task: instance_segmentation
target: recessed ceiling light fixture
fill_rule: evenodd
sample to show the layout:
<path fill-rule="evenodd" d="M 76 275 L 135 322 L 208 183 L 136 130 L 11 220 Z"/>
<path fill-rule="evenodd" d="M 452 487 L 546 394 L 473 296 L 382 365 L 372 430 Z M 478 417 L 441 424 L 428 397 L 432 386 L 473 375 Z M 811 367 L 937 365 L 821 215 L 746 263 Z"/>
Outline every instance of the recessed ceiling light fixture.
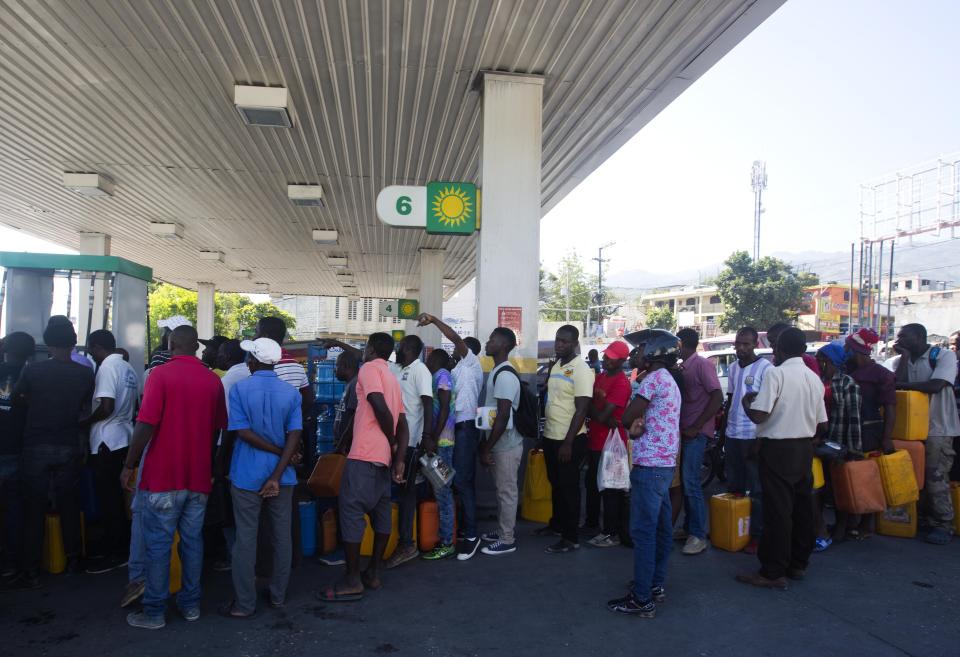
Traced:
<path fill-rule="evenodd" d="M 230 273 L 232 277 L 240 279 L 247 279 L 251 277 L 251 273 L 250 270 L 240 269 L 242 270 L 231 270 Z"/>
<path fill-rule="evenodd" d="M 454 278 L 445 278 L 442 280 L 442 284 L 446 287 L 452 287 L 456 285 L 458 281 Z"/>
<path fill-rule="evenodd" d="M 329 267 L 336 268 L 346 268 L 348 264 L 347 261 L 347 257 L 343 256 L 327 256 L 327 263 Z"/>
<path fill-rule="evenodd" d="M 201 250 L 198 254 L 198 258 L 205 261 L 224 262 L 224 256 L 223 252 L 219 251 L 209 250 Z"/>
<path fill-rule="evenodd" d="M 315 243 L 321 245 L 334 245 L 338 244 L 338 230 L 316 229 L 312 229 L 312 238 Z"/>
<path fill-rule="evenodd" d="M 63 183 L 66 188 L 82 196 L 94 198 L 103 198 L 112 196 L 114 189 L 114 184 L 109 178 L 97 173 L 64 172 L 63 177 Z"/>
<path fill-rule="evenodd" d="M 245 124 L 253 126 L 290 128 L 292 125 L 288 111 L 288 89 L 281 87 L 264 87 L 240 85 L 234 85 L 234 103 Z"/>
<path fill-rule="evenodd" d="M 315 207 L 322 206 L 323 202 L 323 191 L 322 186 L 318 185 L 302 184 L 288 184 L 287 191 L 289 200 L 295 205 L 303 207 Z"/>
<path fill-rule="evenodd" d="M 150 233 L 160 238 L 173 240 L 182 239 L 183 235 L 183 227 L 176 223 L 158 222 L 150 222 Z"/>
<path fill-rule="evenodd" d="M 269 283 L 265 282 L 255 282 L 254 285 L 257 292 L 262 293 L 267 293 L 270 291 L 270 287 Z"/>

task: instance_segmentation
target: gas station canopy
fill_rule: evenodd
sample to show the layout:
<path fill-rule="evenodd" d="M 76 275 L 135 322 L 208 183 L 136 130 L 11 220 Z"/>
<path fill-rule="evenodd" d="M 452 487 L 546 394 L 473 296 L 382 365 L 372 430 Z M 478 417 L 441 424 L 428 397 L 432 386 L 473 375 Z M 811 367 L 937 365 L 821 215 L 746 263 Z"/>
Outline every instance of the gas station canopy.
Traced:
<path fill-rule="evenodd" d="M 424 0 L 134 1 L 11 0 L 0 7 L 0 223 L 78 249 L 83 232 L 110 235 L 111 253 L 152 268 L 157 278 L 192 288 L 205 281 L 222 290 L 345 296 L 337 260 L 345 257 L 360 296 L 391 298 L 419 285 L 418 250 L 443 249 L 443 278 L 452 290 L 467 282 L 476 272 L 476 236 L 428 235 L 423 230 L 387 228 L 376 219 L 377 192 L 388 185 L 424 185 L 433 180 L 480 181 L 481 115 L 480 75 L 485 71 L 543 76 L 541 211 L 546 212 L 779 6 L 783 0 L 518 0 L 430 1 Z M 290 127 L 248 126 L 234 102 L 247 105 L 247 118 L 277 116 L 261 110 L 263 93 L 246 87 L 272 87 L 276 105 L 285 104 Z M 304 193 L 318 205 L 298 205 L 290 198 Z"/>

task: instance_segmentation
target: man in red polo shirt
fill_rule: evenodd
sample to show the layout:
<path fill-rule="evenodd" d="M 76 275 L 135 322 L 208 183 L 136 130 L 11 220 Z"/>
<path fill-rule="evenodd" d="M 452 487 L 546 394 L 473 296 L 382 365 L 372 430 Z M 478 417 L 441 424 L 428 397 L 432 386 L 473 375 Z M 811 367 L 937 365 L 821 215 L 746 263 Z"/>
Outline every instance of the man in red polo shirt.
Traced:
<path fill-rule="evenodd" d="M 197 332 L 192 326 L 180 326 L 171 333 L 169 341 L 172 358 L 162 367 L 156 368 L 147 381 L 137 422 L 120 479 L 123 486 L 128 487 L 132 472 L 145 448 L 149 448 L 143 460 L 137 494 L 144 496 L 141 521 L 146 554 L 146 582 L 142 611 L 127 615 L 128 625 L 146 629 L 161 629 L 165 624 L 164 612 L 169 589 L 169 562 L 175 532 L 179 531 L 182 568 L 182 587 L 177 597 L 177 604 L 185 620 L 192 621 L 199 619 L 200 585 L 203 554 L 202 531 L 207 498 L 211 490 L 212 460 L 213 445 L 219 432 L 226 427 L 226 409 L 221 379 L 195 357 L 198 346 Z"/>

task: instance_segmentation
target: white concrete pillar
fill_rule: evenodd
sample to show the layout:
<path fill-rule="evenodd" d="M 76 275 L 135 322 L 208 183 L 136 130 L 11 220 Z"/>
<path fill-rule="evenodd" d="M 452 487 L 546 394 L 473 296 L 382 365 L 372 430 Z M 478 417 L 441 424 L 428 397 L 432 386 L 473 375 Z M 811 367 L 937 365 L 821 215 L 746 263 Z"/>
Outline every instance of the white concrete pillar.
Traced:
<path fill-rule="evenodd" d="M 442 319 L 443 289 L 443 250 L 420 249 L 420 279 L 419 300 L 420 312 L 430 314 Z M 442 337 L 438 329 L 433 325 L 416 329 L 426 347 L 440 348 Z"/>
<path fill-rule="evenodd" d="M 215 287 L 214 283 L 201 282 L 197 284 L 198 297 L 197 308 L 197 322 L 196 327 L 199 338 L 204 339 L 209 339 L 214 335 Z M 198 353 L 202 352 L 203 347 L 202 344 Z"/>
<path fill-rule="evenodd" d="M 90 332 L 104 328 L 104 313 L 106 302 L 106 294 L 105 275 L 99 272 L 93 284 L 93 298 L 91 303 L 90 297 L 92 272 L 81 272 L 79 276 L 78 293 L 78 343 L 85 344 L 86 338 Z M 111 239 L 109 235 L 98 233 L 80 233 L 79 250 L 82 255 L 110 256 Z"/>
<path fill-rule="evenodd" d="M 485 73 L 483 77 L 481 172 L 482 201 L 477 270 L 477 312 L 476 335 L 483 343 L 494 328 L 502 324 L 518 332 L 519 349 L 511 355 L 520 372 L 536 373 L 539 285 L 539 232 L 541 213 L 541 151 L 543 78 L 535 76 Z"/>

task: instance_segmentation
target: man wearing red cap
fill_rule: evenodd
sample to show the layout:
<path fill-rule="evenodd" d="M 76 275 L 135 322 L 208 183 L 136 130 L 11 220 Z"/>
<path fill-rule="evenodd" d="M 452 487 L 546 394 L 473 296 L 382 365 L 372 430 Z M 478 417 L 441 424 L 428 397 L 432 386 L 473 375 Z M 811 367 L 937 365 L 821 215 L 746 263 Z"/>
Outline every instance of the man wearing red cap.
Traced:
<path fill-rule="evenodd" d="M 598 488 L 598 472 L 603 447 L 611 431 L 615 431 L 626 444 L 626 433 L 621 423 L 621 418 L 630 399 L 631 386 L 623 371 L 624 362 L 629 356 L 630 348 L 623 342 L 618 341 L 610 344 L 603 353 L 602 372 L 595 378 L 592 401 L 589 414 L 588 455 L 588 472 L 586 478 L 586 511 L 585 528 L 597 527 L 600 516 L 601 500 L 603 508 L 602 524 L 599 533 L 588 542 L 594 547 L 613 547 L 629 541 L 629 532 L 623 521 L 622 511 L 623 491 L 607 489 L 601 492 Z"/>

